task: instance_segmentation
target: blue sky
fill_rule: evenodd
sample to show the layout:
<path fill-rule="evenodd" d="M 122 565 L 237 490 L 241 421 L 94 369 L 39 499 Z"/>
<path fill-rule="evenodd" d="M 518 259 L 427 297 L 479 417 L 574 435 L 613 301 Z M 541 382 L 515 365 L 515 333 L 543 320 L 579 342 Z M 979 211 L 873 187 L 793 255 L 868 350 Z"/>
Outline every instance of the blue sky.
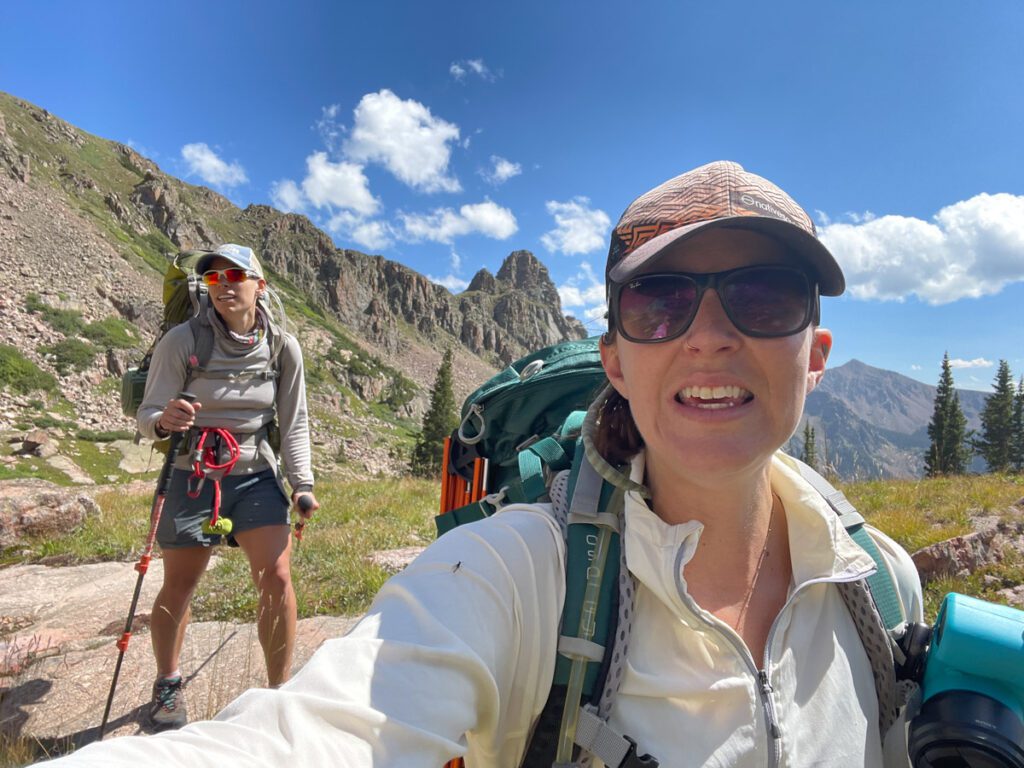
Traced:
<path fill-rule="evenodd" d="M 264 2 L 82 3 L 10 0 L 0 7 L 0 89 L 40 105 L 90 132 L 134 146 L 172 174 L 217 190 L 241 206 L 259 202 L 304 213 L 332 235 L 338 245 L 394 258 L 458 292 L 482 266 L 494 272 L 511 250 L 530 249 L 548 266 L 568 311 L 600 329 L 603 264 L 610 227 L 631 199 L 667 178 L 713 159 L 731 159 L 779 184 L 810 212 L 847 274 L 848 294 L 824 302 L 822 322 L 836 333 L 833 365 L 854 358 L 935 384 L 944 351 L 955 361 L 958 386 L 988 390 L 1000 359 L 1008 359 L 1015 378 L 1024 373 L 1024 69 L 1024 5 L 1017 0 L 828 3 L 818 2 L 484 2 L 268 3 Z"/>

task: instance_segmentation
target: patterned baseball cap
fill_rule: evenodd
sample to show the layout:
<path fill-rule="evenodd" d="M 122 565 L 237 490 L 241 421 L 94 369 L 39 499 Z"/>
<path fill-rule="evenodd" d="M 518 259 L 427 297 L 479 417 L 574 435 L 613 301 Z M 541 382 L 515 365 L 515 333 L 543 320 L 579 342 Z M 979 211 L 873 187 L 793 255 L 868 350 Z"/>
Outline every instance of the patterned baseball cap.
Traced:
<path fill-rule="evenodd" d="M 787 194 L 768 180 L 746 171 L 736 162 L 718 161 L 694 169 L 665 182 L 634 200 L 624 211 L 612 233 L 606 268 L 606 284 L 622 283 L 664 253 L 666 249 L 703 230 L 714 228 L 739 228 L 761 232 L 785 244 L 817 280 L 821 295 L 838 296 L 845 290 L 845 280 L 838 263 L 818 238 L 813 222 L 805 211 Z"/>
<path fill-rule="evenodd" d="M 251 248 L 231 243 L 225 243 L 201 256 L 195 264 L 195 272 L 200 275 L 208 269 L 208 265 L 217 257 L 222 257 L 241 268 L 256 275 L 260 278 L 264 278 L 264 274 L 261 266 L 256 257 L 255 253 Z"/>

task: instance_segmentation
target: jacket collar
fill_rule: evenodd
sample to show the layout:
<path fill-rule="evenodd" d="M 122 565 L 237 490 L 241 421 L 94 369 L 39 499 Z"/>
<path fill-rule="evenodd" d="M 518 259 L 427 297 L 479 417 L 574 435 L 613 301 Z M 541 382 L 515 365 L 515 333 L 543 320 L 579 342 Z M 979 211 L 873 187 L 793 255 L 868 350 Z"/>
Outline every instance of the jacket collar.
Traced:
<path fill-rule="evenodd" d="M 875 562 L 848 534 L 827 502 L 797 472 L 790 458 L 780 451 L 772 458 L 771 486 L 782 502 L 786 513 L 795 588 L 812 581 L 846 581 L 862 578 L 875 568 Z M 671 525 L 660 519 L 637 492 L 627 492 L 625 499 L 625 550 L 627 567 L 643 581 L 649 581 L 642 572 L 645 564 L 673 562 L 684 568 L 695 552 L 703 527 L 702 523 L 694 521 Z M 642 484 L 644 476 L 644 454 L 642 450 L 631 462 L 630 479 Z"/>

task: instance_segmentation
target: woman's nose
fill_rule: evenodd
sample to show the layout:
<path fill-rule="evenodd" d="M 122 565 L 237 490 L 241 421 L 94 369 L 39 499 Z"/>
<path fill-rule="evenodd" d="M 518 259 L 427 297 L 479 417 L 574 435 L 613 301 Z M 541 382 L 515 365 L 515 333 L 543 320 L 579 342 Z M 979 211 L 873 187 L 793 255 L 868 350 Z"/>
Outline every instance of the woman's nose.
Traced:
<path fill-rule="evenodd" d="M 696 315 L 687 331 L 682 337 L 688 351 L 714 352 L 725 351 L 735 348 L 739 341 L 740 334 L 727 315 L 715 289 L 708 289 L 703 296 Z"/>

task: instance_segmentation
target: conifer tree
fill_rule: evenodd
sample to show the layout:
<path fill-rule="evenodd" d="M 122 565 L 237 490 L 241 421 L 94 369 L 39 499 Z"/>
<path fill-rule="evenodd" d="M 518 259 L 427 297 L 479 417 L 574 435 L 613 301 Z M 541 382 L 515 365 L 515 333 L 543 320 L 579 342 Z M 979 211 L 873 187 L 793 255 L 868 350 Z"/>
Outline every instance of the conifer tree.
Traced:
<path fill-rule="evenodd" d="M 442 466 L 444 440 L 458 425 L 459 421 L 453 389 L 453 353 L 450 347 L 445 352 L 431 392 L 430 404 L 423 420 L 422 428 L 412 453 L 410 464 L 410 469 L 413 474 L 422 477 L 438 477 Z"/>
<path fill-rule="evenodd" d="M 817 451 L 815 437 L 815 430 L 811 427 L 809 419 L 805 423 L 805 428 L 803 432 L 803 441 L 804 439 L 803 449 L 800 458 L 802 461 L 813 469 L 817 469 Z"/>
<path fill-rule="evenodd" d="M 976 442 L 976 449 L 985 460 L 990 472 L 1005 472 L 1011 468 L 1013 451 L 1013 422 L 1015 393 L 1009 366 L 1007 360 L 1000 360 L 993 393 L 986 398 L 981 414 L 982 431 L 981 436 Z"/>
<path fill-rule="evenodd" d="M 1013 434 L 1011 464 L 1015 472 L 1024 472 L 1024 374 L 1019 381 L 1014 401 L 1012 430 Z"/>
<path fill-rule="evenodd" d="M 934 404 L 933 416 L 927 428 L 930 444 L 924 458 L 926 475 L 961 474 L 965 472 L 971 455 L 967 442 L 966 419 L 959 404 L 959 398 L 954 386 L 948 352 L 944 356 Z"/>

